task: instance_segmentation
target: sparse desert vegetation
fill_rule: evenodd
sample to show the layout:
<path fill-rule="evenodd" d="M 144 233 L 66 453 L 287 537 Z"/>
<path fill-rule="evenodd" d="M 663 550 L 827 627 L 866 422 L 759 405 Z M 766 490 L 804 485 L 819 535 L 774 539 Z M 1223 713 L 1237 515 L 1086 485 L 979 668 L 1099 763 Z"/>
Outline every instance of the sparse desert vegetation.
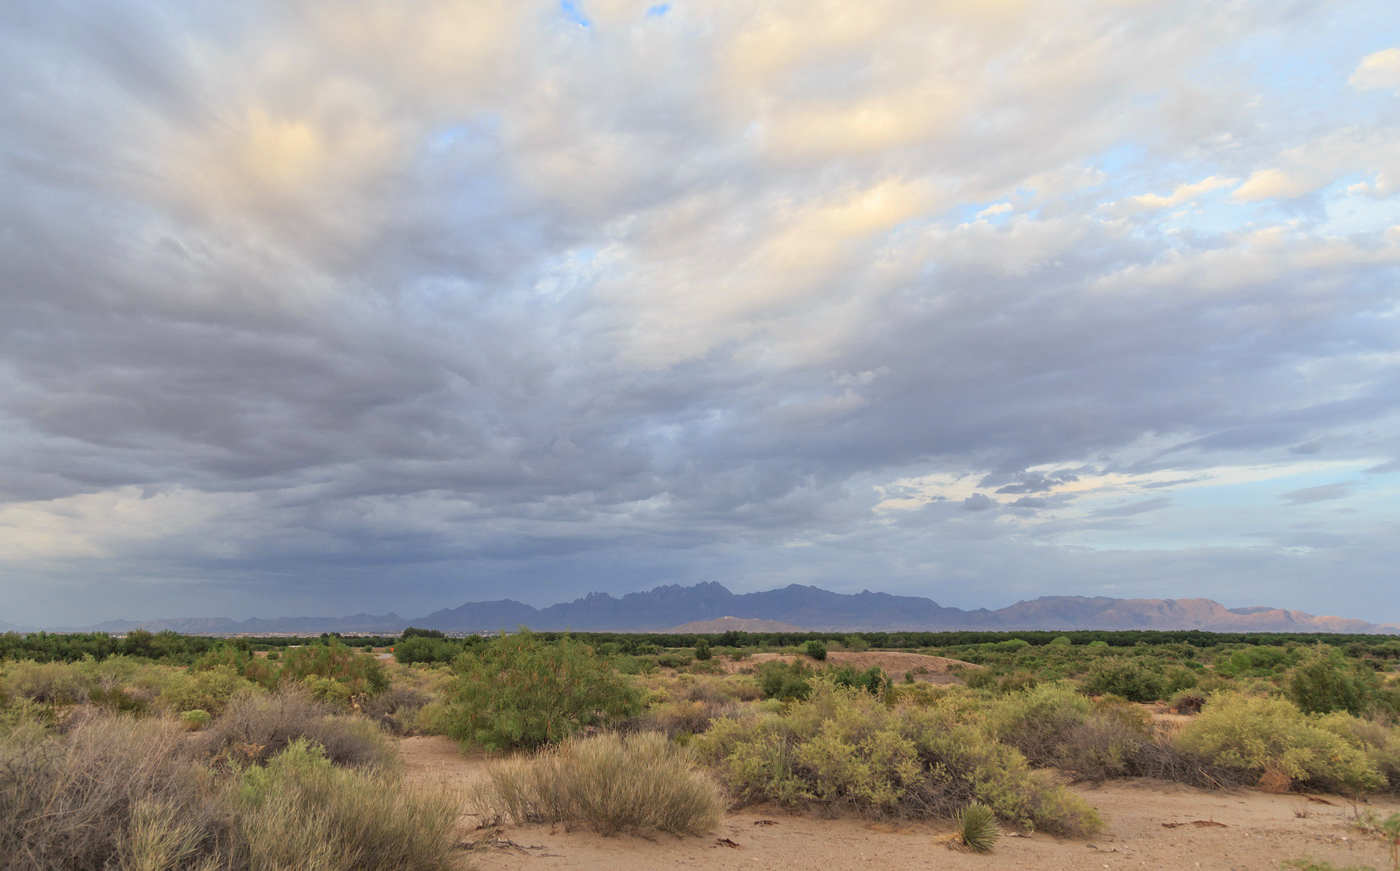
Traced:
<path fill-rule="evenodd" d="M 1095 791 L 1075 784 L 1160 784 L 1159 789 L 1263 790 L 1272 796 L 1337 794 L 1331 803 L 1380 802 L 1349 836 L 1375 866 L 1395 845 L 1389 797 L 1400 793 L 1400 736 L 1395 673 L 1400 643 L 1385 637 L 1255 638 L 1188 633 L 947 634 L 667 637 L 516 632 L 494 639 L 453 639 L 430 634 L 347 644 L 332 636 L 294 644 L 162 637 L 2 636 L 0 667 L 0 853 L 12 868 L 224 869 L 461 868 L 497 859 L 472 850 L 474 826 L 554 825 L 604 836 L 655 833 L 691 838 L 725 830 L 725 819 L 754 811 L 930 827 L 970 852 L 1005 848 L 998 832 L 1079 839 L 1112 837 L 1114 821 L 1095 808 Z M 464 791 L 404 775 L 399 744 L 405 734 L 453 738 L 479 774 Z M 1298 854 L 1297 862 L 1346 867 L 1336 855 Z"/>

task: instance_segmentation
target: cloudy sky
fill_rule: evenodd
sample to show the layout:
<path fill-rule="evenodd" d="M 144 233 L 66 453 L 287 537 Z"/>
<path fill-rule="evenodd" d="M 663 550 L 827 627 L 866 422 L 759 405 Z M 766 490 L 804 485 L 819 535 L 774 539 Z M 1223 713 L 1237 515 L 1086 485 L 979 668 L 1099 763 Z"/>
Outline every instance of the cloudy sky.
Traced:
<path fill-rule="evenodd" d="M 739 593 L 796 583 L 930 596 L 944 605 L 998 607 L 1041 594 L 1194 597 L 1400 622 L 1400 6 L 1390 0 L 866 2 L 399 0 L 222 2 L 12 0 L 0 6 L 0 621 L 34 626 L 165 616 L 421 613 L 471 600 L 512 598 L 533 604 L 715 579 Z"/>

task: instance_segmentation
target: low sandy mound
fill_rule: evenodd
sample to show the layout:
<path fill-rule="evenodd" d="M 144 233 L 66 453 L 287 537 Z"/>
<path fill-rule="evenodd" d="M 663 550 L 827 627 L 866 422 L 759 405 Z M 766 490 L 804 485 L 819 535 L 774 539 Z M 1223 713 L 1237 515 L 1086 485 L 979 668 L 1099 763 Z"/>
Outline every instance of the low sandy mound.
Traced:
<path fill-rule="evenodd" d="M 968 670 L 983 668 L 981 666 L 945 657 L 906 652 L 883 651 L 851 652 L 829 652 L 824 664 L 850 666 L 861 672 L 877 665 L 896 683 L 904 681 L 906 673 L 912 673 L 914 681 L 941 684 L 961 683 L 960 679 L 949 671 L 950 666 L 960 666 Z M 729 674 L 754 668 L 759 663 L 771 661 L 801 661 L 811 664 L 818 664 L 806 656 L 769 653 L 757 653 L 744 660 L 734 661 L 725 658 L 720 662 Z"/>

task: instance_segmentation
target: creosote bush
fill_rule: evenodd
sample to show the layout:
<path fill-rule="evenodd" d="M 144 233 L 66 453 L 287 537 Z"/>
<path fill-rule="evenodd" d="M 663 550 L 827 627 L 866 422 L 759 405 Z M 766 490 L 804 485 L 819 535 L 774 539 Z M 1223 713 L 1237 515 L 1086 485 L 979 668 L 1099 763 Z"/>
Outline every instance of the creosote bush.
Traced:
<path fill-rule="evenodd" d="M 1198 716 L 1184 728 L 1177 739 L 1180 746 L 1219 765 L 1247 773 L 1264 784 L 1284 789 L 1292 782 L 1330 791 L 1359 792 L 1373 791 L 1383 786 L 1386 781 L 1361 749 L 1315 718 L 1307 716 L 1286 699 L 1224 694 L 1213 697 Z"/>
<path fill-rule="evenodd" d="M 640 692 L 604 658 L 597 655 L 592 648 L 568 636 L 549 643 L 527 629 L 464 652 L 452 664 L 457 678 L 447 691 L 448 702 L 439 722 L 446 733 L 459 740 L 493 749 L 532 747 L 559 742 L 586 726 L 613 724 L 640 712 Z"/>
<path fill-rule="evenodd" d="M 485 814 L 500 813 L 519 823 L 544 822 L 587 827 L 603 835 L 660 831 L 681 835 L 702 834 L 718 826 L 725 806 L 722 793 L 709 776 L 697 768 L 686 751 L 657 733 L 605 734 L 572 740 L 533 756 L 495 763 L 488 771 L 488 780 L 475 796 L 475 802 Z"/>
<path fill-rule="evenodd" d="M 1095 811 L 1081 799 L 1030 768 L 1022 754 L 964 722 L 958 710 L 940 705 L 887 707 L 867 692 L 833 686 L 829 681 L 816 680 L 809 701 L 788 703 L 784 710 L 718 720 L 694 742 L 702 758 L 711 763 L 740 802 L 771 801 L 790 806 L 814 804 L 888 816 L 946 819 L 974 800 L 986 805 L 1008 823 L 1076 837 L 1095 831 L 1102 825 Z"/>

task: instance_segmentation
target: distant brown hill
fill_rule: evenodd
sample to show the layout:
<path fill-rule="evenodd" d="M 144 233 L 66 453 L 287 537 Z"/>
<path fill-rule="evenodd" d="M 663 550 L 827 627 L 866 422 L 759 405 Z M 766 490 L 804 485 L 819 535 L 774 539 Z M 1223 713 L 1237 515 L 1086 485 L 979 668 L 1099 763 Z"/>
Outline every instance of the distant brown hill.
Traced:
<path fill-rule="evenodd" d="M 755 618 L 742 618 L 730 616 L 725 616 L 713 619 L 689 622 L 669 629 L 668 633 L 718 634 L 730 631 L 734 631 L 754 633 L 805 632 L 809 630 L 785 622 Z"/>

